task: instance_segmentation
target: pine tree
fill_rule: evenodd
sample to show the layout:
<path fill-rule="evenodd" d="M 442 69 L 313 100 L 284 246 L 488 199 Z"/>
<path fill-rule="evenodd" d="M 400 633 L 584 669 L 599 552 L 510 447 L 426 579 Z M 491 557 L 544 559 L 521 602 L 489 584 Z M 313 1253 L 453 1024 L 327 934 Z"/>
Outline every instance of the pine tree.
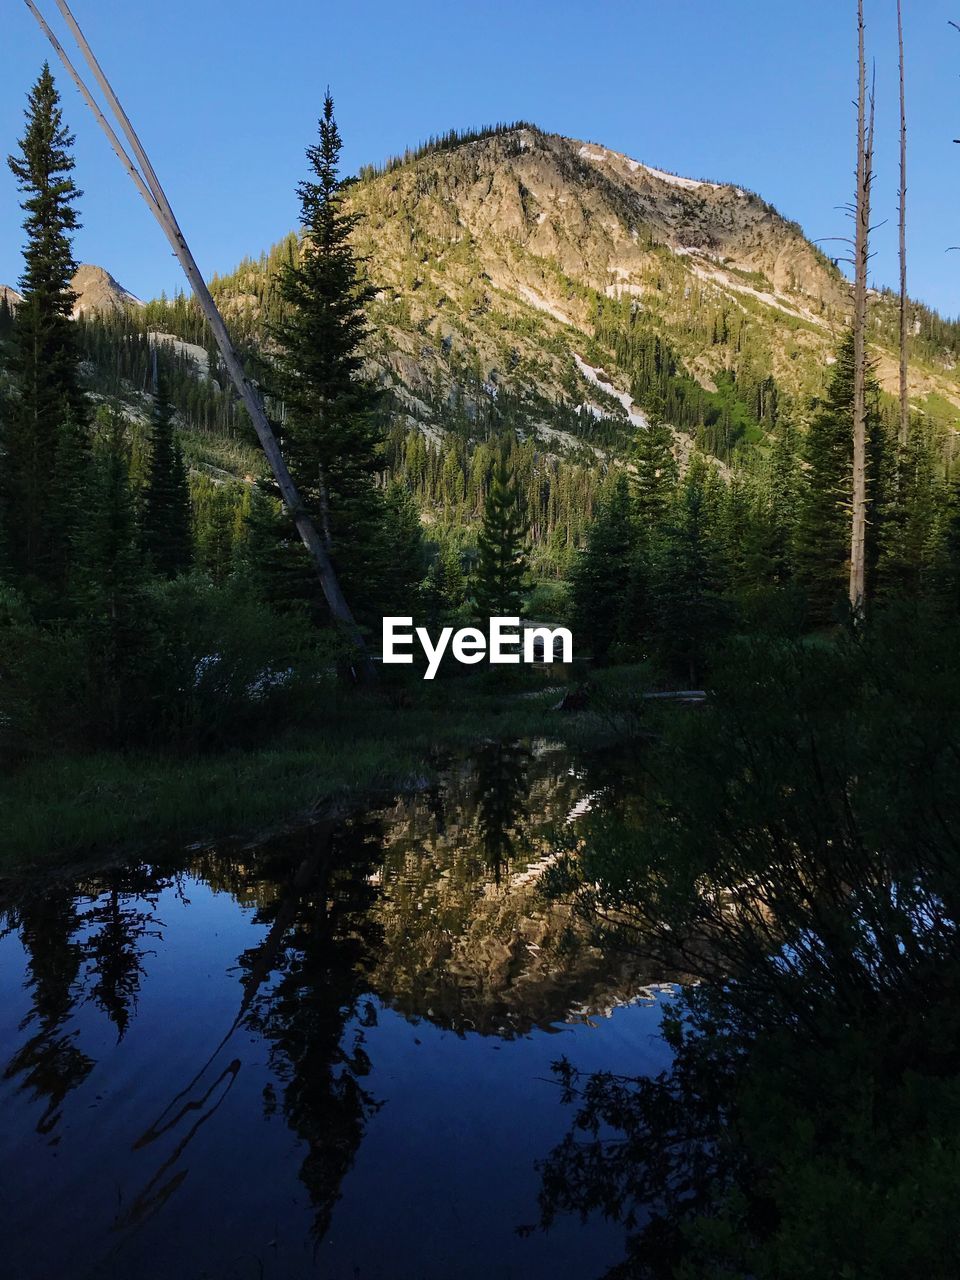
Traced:
<path fill-rule="evenodd" d="M 11 337 L 14 325 L 14 314 L 5 293 L 0 298 L 0 365 L 5 364 L 4 357 L 6 345 Z"/>
<path fill-rule="evenodd" d="M 78 513 L 64 498 L 65 485 L 51 491 L 50 478 L 57 470 L 57 453 L 62 441 L 70 450 L 83 441 L 87 421 L 86 404 L 78 383 L 78 353 L 71 315 L 74 298 L 69 287 L 76 268 L 70 238 L 79 225 L 74 205 L 80 195 L 70 175 L 75 165 L 70 150 L 75 139 L 63 123 L 60 99 L 49 67 L 46 63 L 28 98 L 27 126 L 17 154 L 7 159 L 24 199 L 25 267 L 19 285 L 22 296 L 13 330 L 11 363 L 18 395 L 3 424 L 0 511 L 11 568 L 23 581 L 49 589 L 62 588 Z"/>
<path fill-rule="evenodd" d="M 931 429 L 918 421 L 908 423 L 907 443 L 898 449 L 894 492 L 885 512 L 881 528 L 877 572 L 877 593 L 886 598 L 918 598 L 928 587 L 938 553 L 939 534 L 946 497 L 938 474 L 936 441 Z"/>
<path fill-rule="evenodd" d="M 152 445 L 143 502 L 141 529 L 143 546 L 154 572 L 163 577 L 172 578 L 189 569 L 193 558 L 192 520 L 187 476 L 180 447 L 173 430 L 173 410 L 167 398 L 164 384 L 160 382 L 157 388 L 153 427 Z"/>
<path fill-rule="evenodd" d="M 768 488 L 772 529 L 771 553 L 773 558 L 772 571 L 774 581 L 783 582 L 789 580 L 795 570 L 794 558 L 802 485 L 799 446 L 796 429 L 792 418 L 784 414 L 777 421 L 770 455 Z"/>
<path fill-rule="evenodd" d="M 635 473 L 633 483 L 636 516 L 641 537 L 648 533 L 655 533 L 662 524 L 670 508 L 677 484 L 677 465 L 672 449 L 673 436 L 670 428 L 658 419 L 654 418 L 647 429 L 638 431 L 635 456 Z"/>
<path fill-rule="evenodd" d="M 431 562 L 421 585 L 420 598 L 427 624 L 435 629 L 461 607 L 466 594 L 466 581 L 459 552 L 452 544 L 442 545 Z"/>
<path fill-rule="evenodd" d="M 303 235 L 298 261 L 282 265 L 279 288 L 285 305 L 284 319 L 273 329 L 280 348 L 278 366 L 279 380 L 287 411 L 283 443 L 292 474 L 323 536 L 347 591 L 367 599 L 380 545 L 381 500 L 375 485 L 381 441 L 376 415 L 377 393 L 361 378 L 361 346 L 367 330 L 364 309 L 375 291 L 360 278 L 360 267 L 350 243 L 357 218 L 343 210 L 343 189 L 338 174 L 341 140 L 328 91 L 319 125 L 319 144 L 306 149 L 314 179 L 298 184 Z"/>
<path fill-rule="evenodd" d="M 86 688 L 90 733 L 108 744 L 124 743 L 131 727 L 144 712 L 140 704 L 145 671 L 143 659 L 148 641 L 144 626 L 142 588 L 145 576 L 129 478 L 123 419 L 118 412 L 105 417 L 93 453 L 71 585 L 71 592 L 86 655 Z"/>
<path fill-rule="evenodd" d="M 855 374 L 854 336 L 850 331 L 842 340 L 826 394 L 813 415 L 804 444 L 803 454 L 806 465 L 803 475 L 796 530 L 796 556 L 798 577 L 806 593 L 811 620 L 821 625 L 833 619 L 845 595 L 848 582 L 850 547 L 850 506 L 852 498 L 853 422 Z M 876 445 L 881 428 L 877 406 L 879 391 L 874 380 L 868 377 L 866 391 L 868 448 L 871 441 Z M 870 503 L 872 476 L 867 476 L 869 538 L 871 521 Z"/>
<path fill-rule="evenodd" d="M 495 467 L 484 508 L 482 528 L 478 538 L 478 559 L 472 586 L 472 601 L 476 613 L 481 619 L 496 616 L 519 616 L 522 610 L 523 584 L 527 566 L 525 549 L 526 529 L 515 478 L 511 476 L 505 457 L 501 456 Z"/>
<path fill-rule="evenodd" d="M 694 456 L 680 488 L 657 562 L 656 581 L 657 620 L 660 648 L 666 660 L 695 686 L 703 673 L 709 649 L 723 633 L 728 615 L 723 599 L 724 580 L 710 519 L 711 491 L 711 471 L 702 457 Z"/>
<path fill-rule="evenodd" d="M 599 497 L 593 520 L 588 530 L 586 544 L 579 554 L 572 576 L 571 593 L 575 645 L 589 650 L 597 660 L 604 661 L 617 640 L 622 638 L 631 648 L 633 637 L 622 635 L 624 614 L 636 622 L 645 592 L 644 568 L 636 559 L 638 541 L 634 506 L 626 474 L 619 470 L 610 479 Z"/>
<path fill-rule="evenodd" d="M 306 551 L 287 517 L 270 481 L 264 477 L 250 492 L 239 553 L 239 568 L 245 579 L 251 579 L 258 597 L 280 611 L 306 611 L 316 622 L 320 623 L 322 605 L 314 588 L 315 574 Z"/>
<path fill-rule="evenodd" d="M 408 490 L 396 480 L 388 486 L 384 497 L 382 575 L 378 596 L 384 615 L 408 614 L 413 607 L 416 595 L 425 570 L 426 560 L 422 526 L 418 509 Z"/>

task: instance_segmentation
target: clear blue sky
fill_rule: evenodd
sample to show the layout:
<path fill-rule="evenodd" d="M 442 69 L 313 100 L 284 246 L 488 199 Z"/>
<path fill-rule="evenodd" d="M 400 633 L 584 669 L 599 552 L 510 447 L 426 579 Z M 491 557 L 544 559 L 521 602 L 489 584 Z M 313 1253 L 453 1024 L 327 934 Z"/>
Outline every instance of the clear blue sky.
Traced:
<path fill-rule="evenodd" d="M 314 0 L 166 0 L 161 6 L 118 0 L 73 0 L 73 8 L 136 124 L 205 274 L 231 269 L 245 254 L 256 255 L 296 224 L 295 188 L 327 83 L 334 93 L 348 172 L 451 127 L 524 117 L 549 130 L 606 144 L 648 163 L 693 176 L 737 182 L 762 194 L 815 238 L 847 234 L 850 226 L 838 208 L 852 192 L 855 57 L 854 0 L 551 0 L 478 0 L 457 6 L 446 0 L 353 0 L 335 5 Z M 947 22 L 960 16 L 960 0 L 905 0 L 909 65 L 911 292 L 947 314 L 960 314 L 960 253 L 945 254 L 960 235 L 960 77 L 960 36 Z M 77 179 L 85 191 L 76 256 L 104 266 L 142 298 L 180 287 L 179 267 L 73 87 L 60 75 L 68 118 L 77 135 Z M 870 49 L 876 61 L 878 94 L 877 220 L 889 219 L 876 236 L 875 282 L 896 282 L 897 109 L 895 0 L 866 0 Z M 9 153 L 21 131 L 24 95 L 49 49 L 25 5 L 13 0 L 4 6 L 0 61 L 0 150 Z M 0 282 L 14 283 L 20 272 L 20 216 L 12 174 L 0 172 Z M 56 13 L 53 0 L 40 0 L 45 12 Z"/>

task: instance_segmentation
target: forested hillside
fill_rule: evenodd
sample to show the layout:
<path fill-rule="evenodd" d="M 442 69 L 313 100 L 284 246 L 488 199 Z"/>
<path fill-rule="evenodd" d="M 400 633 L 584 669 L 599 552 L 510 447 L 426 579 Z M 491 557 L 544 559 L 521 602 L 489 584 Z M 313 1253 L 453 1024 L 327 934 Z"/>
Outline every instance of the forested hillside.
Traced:
<path fill-rule="evenodd" d="M 495 455 L 506 442 L 528 514 L 534 569 L 540 576 L 561 577 L 571 565 L 605 475 L 620 463 L 631 467 L 637 434 L 651 419 L 670 427 L 673 453 L 683 468 L 695 450 L 752 484 L 769 472 L 779 432 L 802 440 L 822 394 L 849 314 L 849 288 L 835 264 L 761 198 L 733 185 L 680 178 L 611 151 L 518 125 L 444 136 L 345 183 L 344 203 L 356 220 L 353 242 L 372 290 L 364 375 L 380 390 L 383 483 L 402 480 L 439 543 L 469 561 Z M 183 295 L 139 305 L 103 272 L 84 267 L 74 282 L 88 380 L 98 395 L 122 400 L 135 437 L 150 415 L 150 375 L 157 354 L 174 404 L 191 479 L 201 558 L 214 573 L 227 572 L 261 466 L 253 434 L 221 370 L 215 345 L 196 303 Z M 285 408 L 272 374 L 273 332 L 284 318 L 281 272 L 301 259 L 300 238 L 292 234 L 210 285 L 279 422 Z M 917 417 L 927 424 L 944 475 L 952 462 L 960 404 L 960 327 L 911 302 L 910 396 Z M 897 300 L 886 292 L 872 300 L 871 354 L 879 387 L 878 414 L 891 423 L 896 382 Z"/>

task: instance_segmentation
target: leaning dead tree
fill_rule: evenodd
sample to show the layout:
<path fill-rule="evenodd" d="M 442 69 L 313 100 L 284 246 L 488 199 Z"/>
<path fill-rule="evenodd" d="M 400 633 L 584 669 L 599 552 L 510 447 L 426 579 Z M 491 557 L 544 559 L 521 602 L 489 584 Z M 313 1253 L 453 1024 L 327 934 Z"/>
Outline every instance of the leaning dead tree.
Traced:
<path fill-rule="evenodd" d="M 55 1 L 132 152 L 131 158 L 112 124 L 33 0 L 24 0 L 83 97 L 129 176 L 169 241 L 213 333 L 227 371 L 250 416 L 265 455 L 278 484 L 282 499 L 314 564 L 333 620 L 357 650 L 358 669 L 362 677 L 369 678 L 374 672 L 361 634 L 344 596 L 326 546 L 303 503 L 279 447 L 259 393 L 246 376 L 222 316 L 204 280 L 146 152 L 118 98 L 65 0 Z"/>
<path fill-rule="evenodd" d="M 907 144 L 904 47 L 903 34 L 902 0 L 897 0 L 898 43 L 899 55 L 900 145 L 899 234 L 900 295 L 899 302 L 900 350 L 899 391 L 900 422 L 899 437 L 901 446 L 906 446 L 909 432 L 908 376 L 908 354 L 907 349 L 908 329 L 907 268 L 906 243 Z"/>
<path fill-rule="evenodd" d="M 863 610 L 866 595 L 865 564 L 867 485 L 866 377 L 867 373 L 867 289 L 869 258 L 870 206 L 873 171 L 874 97 L 872 90 L 869 99 L 869 122 L 867 118 L 867 100 L 863 0 L 858 0 L 858 81 L 856 198 L 854 212 L 856 227 L 854 246 L 854 311 L 853 316 L 854 364 L 852 510 L 849 600 L 855 615 Z"/>

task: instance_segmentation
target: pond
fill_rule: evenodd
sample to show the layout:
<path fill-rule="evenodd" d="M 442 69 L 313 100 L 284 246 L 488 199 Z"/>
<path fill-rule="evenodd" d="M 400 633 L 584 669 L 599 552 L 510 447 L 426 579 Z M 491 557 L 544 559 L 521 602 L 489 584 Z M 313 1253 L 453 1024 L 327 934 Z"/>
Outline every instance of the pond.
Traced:
<path fill-rule="evenodd" d="M 662 977 L 595 949 L 563 904 L 545 901 L 536 884 L 564 833 L 574 832 L 591 806 L 617 802 L 618 771 L 596 764 L 581 766 L 549 743 L 490 745 L 447 770 L 437 787 L 337 824 L 323 824 L 252 847 L 233 843 L 49 883 L 0 902 L 0 1213 L 7 1280 L 261 1280 L 455 1280 L 599 1276 L 623 1256 L 623 1230 L 605 1222 L 563 1218 L 548 1233 L 537 1229 L 538 1162 L 562 1138 L 572 1118 L 550 1069 L 564 1055 L 583 1069 L 643 1074 L 666 1066 L 667 1051 L 658 1037 Z"/>

